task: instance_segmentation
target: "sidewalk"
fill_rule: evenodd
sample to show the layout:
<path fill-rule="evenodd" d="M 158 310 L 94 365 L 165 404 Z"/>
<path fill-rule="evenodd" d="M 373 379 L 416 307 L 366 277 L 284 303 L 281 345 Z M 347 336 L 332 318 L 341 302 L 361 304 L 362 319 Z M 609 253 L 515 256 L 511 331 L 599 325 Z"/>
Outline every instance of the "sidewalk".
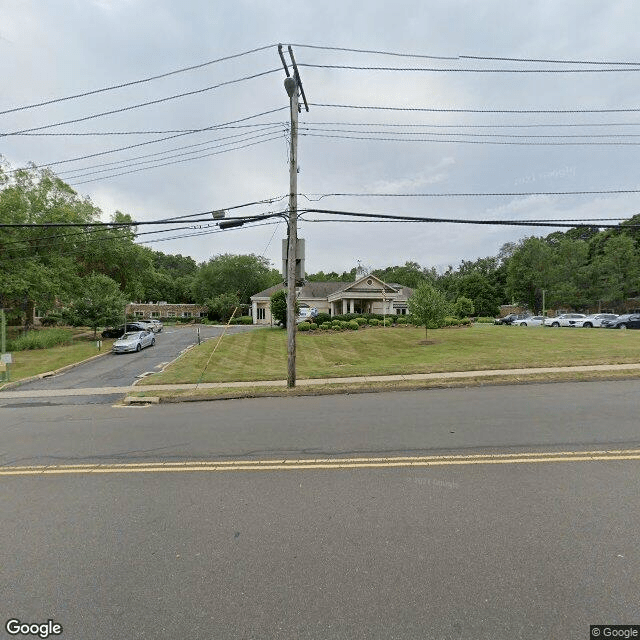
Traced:
<path fill-rule="evenodd" d="M 640 377 L 640 363 L 607 365 L 591 365 L 567 367 L 555 367 L 497 370 L 478 370 L 399 375 L 373 376 L 309 379 L 297 379 L 297 387 L 307 387 L 336 384 L 353 384 L 395 382 L 446 380 L 470 378 L 513 377 L 541 374 L 622 371 L 637 371 Z M 84 388 L 68 389 L 16 391 L 0 391 L 0 399 L 21 398 L 37 398 L 63 396 L 78 396 L 128 394 L 137 392 L 156 391 L 222 389 L 240 389 L 266 387 L 279 387 L 286 388 L 286 380 L 263 380 L 259 381 L 207 383 L 192 383 L 161 385 L 137 385 L 117 387 Z"/>

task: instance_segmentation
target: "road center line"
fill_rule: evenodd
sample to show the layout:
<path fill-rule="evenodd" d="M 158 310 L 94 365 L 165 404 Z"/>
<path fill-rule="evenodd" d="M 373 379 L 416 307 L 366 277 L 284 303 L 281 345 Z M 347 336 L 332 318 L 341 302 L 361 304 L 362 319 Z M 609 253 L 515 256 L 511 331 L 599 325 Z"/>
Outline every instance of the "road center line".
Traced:
<path fill-rule="evenodd" d="M 523 464 L 565 462 L 640 460 L 640 449 L 629 450 L 545 452 L 534 452 L 503 454 L 474 454 L 464 455 L 337 458 L 258 460 L 239 460 L 129 463 L 87 464 L 14 466 L 0 466 L 0 476 L 53 475 L 84 474 L 190 472 L 254 471 L 377 468 L 421 468 L 439 466 L 481 465 L 496 464 Z"/>

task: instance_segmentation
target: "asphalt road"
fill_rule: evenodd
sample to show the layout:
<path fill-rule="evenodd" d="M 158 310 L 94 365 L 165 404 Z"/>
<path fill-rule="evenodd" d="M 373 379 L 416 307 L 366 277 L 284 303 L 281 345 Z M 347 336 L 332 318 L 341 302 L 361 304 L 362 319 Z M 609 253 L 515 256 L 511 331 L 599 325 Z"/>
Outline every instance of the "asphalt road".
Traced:
<path fill-rule="evenodd" d="M 28 621 L 56 620 L 64 627 L 63 638 L 343 638 L 508 639 L 589 638 L 589 623 L 640 623 L 638 580 L 640 576 L 640 457 L 601 460 L 570 457 L 560 452 L 640 449 L 637 381 L 493 387 L 303 398 L 270 398 L 134 408 L 99 406 L 21 407 L 0 410 L 0 470 L 36 467 L 37 474 L 1 476 L 0 616 Z M 256 461 L 336 458 L 377 460 L 378 467 L 317 465 L 249 469 Z M 388 459 L 451 455 L 424 466 L 392 466 Z M 195 460 L 217 462 L 209 468 L 179 467 Z M 100 472 L 76 466 L 94 463 L 102 464 Z M 532 462 L 531 453 L 545 453 L 542 461 Z"/>
<path fill-rule="evenodd" d="M 162 332 L 155 334 L 156 341 L 155 346 L 146 348 L 139 352 L 116 354 L 110 352 L 103 356 L 80 365 L 64 373 L 20 385 L 19 390 L 25 390 L 93 388 L 131 385 L 139 378 L 150 373 L 156 373 L 164 366 L 175 359 L 182 351 L 198 342 L 198 328 L 201 341 L 218 337 L 224 328 L 220 326 L 196 325 L 165 327 Z M 95 395 L 93 396 L 73 396 L 34 401 L 28 400 L 11 401 L 11 404 L 50 406 L 64 404 L 111 404 L 120 395 Z M 227 328 L 227 334 L 256 330 L 254 325 L 235 325 Z M 4 404 L 0 393 L 0 406 Z"/>

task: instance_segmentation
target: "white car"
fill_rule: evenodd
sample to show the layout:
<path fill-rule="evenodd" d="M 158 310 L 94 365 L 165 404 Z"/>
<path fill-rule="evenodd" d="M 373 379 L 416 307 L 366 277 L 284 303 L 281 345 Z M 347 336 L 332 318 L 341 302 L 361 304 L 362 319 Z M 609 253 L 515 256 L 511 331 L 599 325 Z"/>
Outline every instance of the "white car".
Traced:
<path fill-rule="evenodd" d="M 150 319 L 152 320 L 148 320 L 142 321 L 146 324 L 150 326 L 149 327 L 154 333 L 158 333 L 162 331 L 163 327 L 163 325 L 160 320 L 154 319 Z"/>
<path fill-rule="evenodd" d="M 112 349 L 113 353 L 121 353 L 135 351 L 139 352 L 146 347 L 155 345 L 155 335 L 150 331 L 127 332 L 120 338 L 113 343 Z"/>
<path fill-rule="evenodd" d="M 579 327 L 590 328 L 597 327 L 601 327 L 603 320 L 615 320 L 619 317 L 615 314 L 605 314 L 592 314 L 587 316 L 582 320 L 577 320 L 575 326 Z"/>
<path fill-rule="evenodd" d="M 513 324 L 516 324 L 520 326 L 542 326 L 544 323 L 544 316 L 529 316 L 523 319 L 515 321 Z"/>
<path fill-rule="evenodd" d="M 584 320 L 587 316 L 584 314 L 570 313 L 566 313 L 553 318 L 547 318 L 544 325 L 548 325 L 552 327 L 568 327 L 583 326 L 575 323 Z"/>

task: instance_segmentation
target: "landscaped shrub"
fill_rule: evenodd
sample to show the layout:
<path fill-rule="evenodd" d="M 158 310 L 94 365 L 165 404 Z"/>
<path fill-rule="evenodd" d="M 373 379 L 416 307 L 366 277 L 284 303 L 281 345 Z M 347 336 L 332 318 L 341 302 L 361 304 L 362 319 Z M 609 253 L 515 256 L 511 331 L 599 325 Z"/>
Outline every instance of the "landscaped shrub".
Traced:
<path fill-rule="evenodd" d="M 381 324 L 386 327 L 391 326 L 392 326 L 394 322 L 393 318 L 385 317 L 383 320 L 380 324 Z"/>
<path fill-rule="evenodd" d="M 459 323 L 460 325 L 465 326 L 470 326 L 471 324 L 471 319 L 467 317 L 463 318 L 459 321 Z"/>
<path fill-rule="evenodd" d="M 349 329 L 354 330 L 358 330 L 360 325 L 359 324 L 356 319 L 352 320 L 347 323 Z"/>
<path fill-rule="evenodd" d="M 37 349 L 43 349 L 72 343 L 73 332 L 67 329 L 54 328 L 35 331 L 31 331 L 15 339 L 8 341 L 7 347 L 9 351 L 19 351 Z"/>
<path fill-rule="evenodd" d="M 371 318 L 368 322 L 370 326 L 377 326 L 381 323 L 380 322 L 379 320 L 375 318 Z"/>
<path fill-rule="evenodd" d="M 408 323 L 408 319 L 407 316 L 399 316 L 395 319 L 397 325 L 398 324 L 406 324 Z"/>
<path fill-rule="evenodd" d="M 312 331 L 315 330 L 319 327 L 318 326 L 315 322 L 310 322 L 312 323 L 309 323 L 311 332 Z"/>
<path fill-rule="evenodd" d="M 492 317 L 477 317 L 475 320 L 476 323 L 480 323 L 493 324 L 494 322 L 494 318 Z"/>
<path fill-rule="evenodd" d="M 302 322 L 297 325 L 298 332 L 299 331 L 309 331 L 311 326 L 310 323 L 306 322 Z"/>
<path fill-rule="evenodd" d="M 332 328 L 332 324 L 330 322 L 326 321 L 320 325 L 320 329 L 323 330 L 329 330 Z"/>
<path fill-rule="evenodd" d="M 447 327 L 454 326 L 458 326 L 459 322 L 458 318 L 453 316 L 449 316 L 445 317 L 443 322 L 443 326 Z"/>
<path fill-rule="evenodd" d="M 355 317 L 355 322 L 359 324 L 360 326 L 365 325 L 368 323 L 367 319 L 363 317 L 357 317 L 356 319 Z"/>
<path fill-rule="evenodd" d="M 316 317 L 315 315 L 314 321 L 316 324 L 321 325 L 326 322 L 331 322 L 332 318 L 330 314 L 326 313 L 318 313 Z"/>

